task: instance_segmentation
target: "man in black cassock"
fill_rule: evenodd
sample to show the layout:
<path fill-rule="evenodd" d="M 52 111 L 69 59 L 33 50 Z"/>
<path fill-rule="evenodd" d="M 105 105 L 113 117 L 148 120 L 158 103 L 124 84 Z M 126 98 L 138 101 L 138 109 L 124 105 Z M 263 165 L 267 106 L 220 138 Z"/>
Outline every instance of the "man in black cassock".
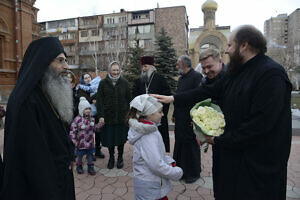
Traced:
<path fill-rule="evenodd" d="M 173 157 L 176 162 L 176 165 L 182 168 L 184 173 L 182 179 L 187 183 L 192 183 L 196 181 L 200 176 L 201 168 L 200 155 L 201 157 L 200 150 L 198 142 L 197 144 L 196 136 L 193 131 L 192 122 L 190 115 L 190 110 L 193 106 L 193 104 L 179 105 L 174 104 L 173 122 L 175 123 L 175 141 Z M 176 94 L 179 94 L 186 91 L 199 87 L 202 79 L 202 75 L 198 72 L 193 70 L 191 60 L 187 55 L 183 55 L 178 58 L 176 67 L 178 70 L 181 76 L 179 77 Z"/>
<path fill-rule="evenodd" d="M 63 47 L 58 39 L 53 37 L 45 37 L 32 42 L 27 49 L 24 56 L 16 85 L 11 94 L 7 106 L 7 111 L 4 136 L 4 156 L 3 160 L 4 170 L 4 175 L 0 199 L 9 200 L 31 199 L 46 200 L 50 199 L 61 200 L 70 200 L 75 199 L 74 181 L 73 177 L 72 166 L 74 151 L 72 144 L 64 127 L 63 121 L 70 122 L 73 116 L 72 93 L 70 83 L 64 75 L 68 67 Z"/>
<path fill-rule="evenodd" d="M 139 95 L 146 94 L 154 94 L 169 95 L 171 94 L 169 86 L 165 77 L 157 73 L 156 69 L 154 66 L 154 57 L 150 56 L 145 56 L 141 57 L 141 62 L 142 68 L 141 77 L 135 81 L 133 88 L 133 98 Z M 170 152 L 169 136 L 168 123 L 168 117 L 167 119 L 169 108 L 169 104 L 163 104 L 163 111 L 164 115 L 161 120 L 161 124 L 158 128 L 162 136 L 165 145 L 166 151 L 166 152 Z"/>
<path fill-rule="evenodd" d="M 224 134 L 217 137 L 207 137 L 207 141 L 211 144 L 218 147 L 219 153 L 217 172 L 217 200 L 282 200 L 286 199 L 287 166 L 290 152 L 292 131 L 291 120 L 291 112 L 290 103 L 292 86 L 283 67 L 264 54 L 267 50 L 266 41 L 261 32 L 251 25 L 245 25 L 240 27 L 231 34 L 226 52 L 230 58 L 230 62 L 227 66 L 227 71 L 223 78 L 217 81 L 212 85 L 202 86 L 192 91 L 172 96 L 153 95 L 161 100 L 161 102 L 168 103 L 173 101 L 177 104 L 183 104 L 189 102 L 197 102 L 210 97 L 219 99 L 220 105 L 225 117 L 226 124 Z"/>
<path fill-rule="evenodd" d="M 225 67 L 222 61 L 220 53 L 217 49 L 212 48 L 208 48 L 200 53 L 199 58 L 200 64 L 201 62 L 202 71 L 206 77 L 201 80 L 201 85 L 210 85 L 215 83 L 215 82 L 223 77 L 225 73 Z M 213 145 L 212 148 L 213 153 L 212 154 L 212 168 L 213 188 L 215 198 L 217 195 L 217 188 L 216 190 L 217 185 L 217 181 L 218 173 L 217 169 L 218 163 L 219 153 L 218 149 L 216 145 Z M 212 99 L 212 102 L 219 105 L 218 99 Z"/>

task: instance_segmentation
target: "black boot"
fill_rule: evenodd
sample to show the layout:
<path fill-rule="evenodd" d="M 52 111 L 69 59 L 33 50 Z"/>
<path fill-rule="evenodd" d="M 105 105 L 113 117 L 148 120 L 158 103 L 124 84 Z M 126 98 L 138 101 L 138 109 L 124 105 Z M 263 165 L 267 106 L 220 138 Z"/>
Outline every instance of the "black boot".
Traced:
<path fill-rule="evenodd" d="M 123 162 L 123 158 L 122 157 L 118 157 L 117 164 L 117 168 L 119 169 L 123 168 L 124 164 Z"/>
<path fill-rule="evenodd" d="M 88 164 L 88 173 L 91 175 L 95 175 L 96 173 L 94 169 L 94 164 Z"/>
<path fill-rule="evenodd" d="M 107 168 L 110 169 L 114 168 L 114 164 L 115 160 L 114 155 L 114 147 L 110 148 L 109 147 L 109 151 L 110 157 L 108 163 Z"/>
<path fill-rule="evenodd" d="M 115 160 L 114 161 L 114 156 L 110 156 L 109 161 L 107 167 L 109 169 L 110 169 L 114 168 L 114 164 Z"/>
<path fill-rule="evenodd" d="M 123 151 L 124 145 L 120 145 L 119 147 L 118 145 L 118 153 L 117 168 L 119 169 L 123 168 L 124 164 L 123 161 Z"/>
<path fill-rule="evenodd" d="M 78 174 L 83 174 L 84 172 L 82 166 L 83 165 L 77 165 L 76 170 Z"/>

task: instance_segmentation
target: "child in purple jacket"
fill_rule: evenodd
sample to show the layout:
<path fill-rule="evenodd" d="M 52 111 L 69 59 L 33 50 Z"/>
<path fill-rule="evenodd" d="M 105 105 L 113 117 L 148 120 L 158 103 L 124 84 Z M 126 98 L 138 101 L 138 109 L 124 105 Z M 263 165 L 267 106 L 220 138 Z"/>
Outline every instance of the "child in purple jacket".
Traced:
<path fill-rule="evenodd" d="M 95 153 L 94 142 L 94 135 L 97 130 L 101 128 L 101 123 L 95 124 L 95 119 L 91 115 L 91 104 L 87 101 L 85 97 L 80 97 L 80 100 L 78 108 L 79 112 L 78 116 L 75 117 L 71 125 L 69 135 L 76 148 L 77 161 L 76 164 L 77 165 L 76 170 L 79 175 L 84 173 L 82 166 L 82 159 L 85 154 L 87 156 L 88 166 L 88 173 L 91 175 L 95 175 L 96 173 L 94 169 L 93 156 L 94 151 Z"/>

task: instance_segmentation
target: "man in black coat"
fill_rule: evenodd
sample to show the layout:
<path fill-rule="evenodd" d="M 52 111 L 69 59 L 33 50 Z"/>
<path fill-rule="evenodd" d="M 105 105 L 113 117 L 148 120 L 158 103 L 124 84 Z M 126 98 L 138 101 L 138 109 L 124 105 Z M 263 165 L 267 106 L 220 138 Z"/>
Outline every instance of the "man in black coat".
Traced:
<path fill-rule="evenodd" d="M 212 48 L 208 48 L 200 53 L 199 58 L 200 64 L 201 62 L 202 71 L 206 76 L 202 80 L 201 86 L 202 85 L 210 85 L 214 83 L 223 77 L 225 73 L 225 67 L 223 63 L 221 58 L 220 53 L 217 49 Z M 216 169 L 218 165 L 217 162 L 218 162 L 219 152 L 217 146 L 213 145 L 212 148 L 213 153 L 212 156 L 213 161 L 212 164 L 213 189 L 215 199 L 217 196 L 217 188 L 216 190 L 217 184 L 217 180 L 218 174 L 217 176 L 218 171 Z M 212 102 L 219 105 L 218 99 L 212 99 Z M 206 147 L 203 148 L 207 148 L 207 145 Z"/>
<path fill-rule="evenodd" d="M 190 101 L 195 102 L 211 97 L 219 99 L 220 105 L 225 117 L 226 124 L 224 134 L 217 137 L 206 137 L 209 143 L 218 147 L 219 151 L 218 165 L 216 170 L 218 171 L 217 184 L 217 200 L 282 200 L 286 199 L 287 165 L 290 152 L 292 131 L 291 122 L 291 112 L 290 103 L 292 86 L 283 67 L 264 54 L 267 50 L 266 41 L 261 32 L 254 27 L 249 25 L 244 25 L 235 30 L 230 37 L 228 47 L 226 51 L 230 58 L 230 62 L 227 66 L 227 71 L 223 78 L 217 81 L 213 85 L 203 86 L 192 91 L 173 96 L 169 96 L 153 95 L 165 103 L 169 103 L 173 101 L 179 104 L 183 104 Z"/>
<path fill-rule="evenodd" d="M 176 162 L 176 165 L 182 168 L 184 173 L 182 179 L 187 183 L 192 183 L 196 181 L 200 176 L 201 169 L 200 154 L 200 150 L 198 142 L 197 144 L 196 136 L 193 131 L 192 122 L 190 115 L 190 110 L 193 106 L 193 104 L 179 105 L 174 104 L 174 111 L 172 120 L 175 124 L 175 141 L 173 157 Z M 186 91 L 199 87 L 202 79 L 202 75 L 194 70 L 192 67 L 191 59 L 187 55 L 183 55 L 178 58 L 176 67 L 181 75 L 179 78 L 177 88 L 176 95 Z"/>
<path fill-rule="evenodd" d="M 165 77 L 161 75 L 156 72 L 156 68 L 154 66 L 154 58 L 151 56 L 142 56 L 141 59 L 142 70 L 141 77 L 135 81 L 133 88 L 133 98 L 139 95 L 146 94 L 154 94 L 169 95 L 171 94 L 169 86 Z M 169 108 L 169 104 L 163 104 L 163 111 L 164 115 L 161 120 L 161 124 L 158 128 L 162 136 L 165 145 L 166 151 L 166 152 L 170 152 L 169 136 L 168 123 L 168 117 L 167 119 Z"/>
<path fill-rule="evenodd" d="M 0 199 L 11 200 L 28 199 L 51 200 L 56 200 L 75 199 L 74 182 L 72 168 L 74 149 L 66 131 L 63 122 L 71 122 L 73 115 L 73 110 L 72 91 L 70 83 L 65 74 L 68 67 L 63 47 L 58 39 L 53 37 L 45 37 L 32 42 L 27 49 L 24 56 L 16 85 L 9 98 L 7 106 L 7 111 L 4 136 L 4 156 L 3 160 L 4 168 L 4 176 L 1 190 Z"/>

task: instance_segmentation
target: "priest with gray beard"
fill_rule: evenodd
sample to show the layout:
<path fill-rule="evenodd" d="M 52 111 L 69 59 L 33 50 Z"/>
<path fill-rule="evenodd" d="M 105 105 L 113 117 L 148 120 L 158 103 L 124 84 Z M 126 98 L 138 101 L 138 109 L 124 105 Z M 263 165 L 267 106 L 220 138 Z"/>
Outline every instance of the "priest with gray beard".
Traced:
<path fill-rule="evenodd" d="M 154 57 L 150 56 L 142 56 L 140 62 L 141 60 L 141 74 L 140 78 L 135 81 L 133 88 L 133 94 L 132 96 L 133 98 L 139 95 L 146 94 L 154 94 L 169 95 L 171 94 L 169 86 L 166 79 L 163 75 L 157 73 L 156 69 L 154 66 Z M 164 143 L 166 150 L 166 152 L 170 152 L 169 134 L 168 125 L 168 119 L 167 119 L 169 108 L 169 104 L 163 104 L 163 111 L 164 115 L 161 120 L 161 125 L 158 126 L 159 132 L 161 133 Z"/>
<path fill-rule="evenodd" d="M 70 123 L 73 117 L 73 110 L 72 91 L 69 81 L 64 77 L 68 66 L 66 59 L 66 55 L 60 42 L 57 38 L 51 37 L 47 37 L 33 41 L 27 49 L 24 56 L 16 85 L 10 96 L 7 106 L 7 111 L 4 138 L 4 154 L 2 166 L 3 173 L 2 184 L 0 195 L 0 199 L 19 200 L 17 199 L 61 200 L 66 199 L 71 200 L 75 198 L 74 182 L 72 168 L 74 149 L 66 131 L 63 123 Z"/>

